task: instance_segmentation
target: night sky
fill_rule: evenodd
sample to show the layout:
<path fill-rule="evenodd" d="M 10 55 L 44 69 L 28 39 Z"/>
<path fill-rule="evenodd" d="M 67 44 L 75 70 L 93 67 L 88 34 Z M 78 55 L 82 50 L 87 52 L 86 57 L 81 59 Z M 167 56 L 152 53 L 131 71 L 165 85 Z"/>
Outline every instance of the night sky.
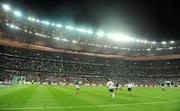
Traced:
<path fill-rule="evenodd" d="M 52 21 L 61 22 L 64 24 L 71 25 L 87 27 L 96 31 L 102 30 L 106 32 L 119 33 L 129 34 L 129 35 L 150 40 L 162 41 L 163 40 L 180 40 L 179 35 L 180 37 L 180 7 L 178 2 L 173 2 L 169 0 L 168 2 L 156 0 L 157 2 L 145 0 L 144 1 L 140 0 L 3 0 L 7 3 L 16 7 L 23 10 L 23 12 L 31 15 L 36 16 L 44 20 L 45 19 Z"/>

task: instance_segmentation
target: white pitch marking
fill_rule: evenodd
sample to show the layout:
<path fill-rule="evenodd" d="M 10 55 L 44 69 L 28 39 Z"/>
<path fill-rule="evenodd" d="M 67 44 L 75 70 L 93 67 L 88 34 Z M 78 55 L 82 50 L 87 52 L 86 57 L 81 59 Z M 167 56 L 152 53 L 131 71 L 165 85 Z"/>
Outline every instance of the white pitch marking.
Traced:
<path fill-rule="evenodd" d="M 66 106 L 62 107 L 64 106 L 60 107 L 62 106 L 58 107 L 14 107 L 10 108 L 4 107 L 0 108 L 2 110 L 28 110 L 43 109 L 67 109 L 82 108 L 87 108 L 102 107 L 115 107 L 126 106 L 141 105 L 145 105 L 156 104 L 171 103 L 176 103 L 180 102 L 180 101 L 169 101 L 161 102 L 163 101 L 159 102 L 151 102 L 141 103 L 137 103 L 123 104 L 119 104 L 105 105 L 96 105 L 82 106 Z"/>

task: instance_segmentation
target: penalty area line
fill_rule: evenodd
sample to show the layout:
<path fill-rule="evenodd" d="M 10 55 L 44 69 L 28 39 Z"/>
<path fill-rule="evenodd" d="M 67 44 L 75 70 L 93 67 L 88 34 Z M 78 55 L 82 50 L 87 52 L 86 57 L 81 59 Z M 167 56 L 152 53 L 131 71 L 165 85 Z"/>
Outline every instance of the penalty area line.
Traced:
<path fill-rule="evenodd" d="M 0 110 L 31 110 L 46 109 L 68 109 L 83 108 L 89 108 L 104 107 L 116 107 L 127 106 L 140 105 L 144 105 L 159 104 L 163 104 L 172 103 L 176 103 L 180 102 L 180 101 L 162 101 L 158 102 L 152 102 L 140 103 L 136 103 L 122 104 L 117 104 L 103 105 L 92 105 L 78 106 L 61 106 L 57 107 L 59 106 L 55 107 L 57 106 L 53 107 L 14 107 L 10 108 L 4 107 L 5 108 L 1 107 Z"/>

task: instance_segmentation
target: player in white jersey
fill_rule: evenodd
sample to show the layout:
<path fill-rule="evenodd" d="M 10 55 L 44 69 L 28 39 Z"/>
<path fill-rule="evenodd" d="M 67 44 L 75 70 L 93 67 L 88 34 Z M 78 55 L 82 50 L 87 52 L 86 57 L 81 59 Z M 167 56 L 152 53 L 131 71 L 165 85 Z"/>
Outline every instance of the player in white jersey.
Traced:
<path fill-rule="evenodd" d="M 127 84 L 128 90 L 129 95 L 131 95 L 131 91 L 133 86 L 132 83 L 128 83 L 130 84 Z"/>
<path fill-rule="evenodd" d="M 80 83 L 81 85 L 80 81 L 75 81 L 75 93 L 78 94 L 80 93 Z"/>
<path fill-rule="evenodd" d="M 115 94 L 114 93 L 114 83 L 110 80 L 110 81 L 106 83 L 108 84 L 106 84 L 108 88 L 110 93 L 111 93 L 112 98 L 114 99 Z"/>

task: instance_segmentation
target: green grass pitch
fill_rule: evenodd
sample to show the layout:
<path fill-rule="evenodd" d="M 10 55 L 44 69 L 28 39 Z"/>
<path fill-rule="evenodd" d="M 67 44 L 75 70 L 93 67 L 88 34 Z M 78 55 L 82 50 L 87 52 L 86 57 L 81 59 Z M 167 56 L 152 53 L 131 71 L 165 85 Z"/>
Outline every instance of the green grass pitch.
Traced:
<path fill-rule="evenodd" d="M 123 88 L 123 90 L 118 90 L 115 95 L 115 99 L 112 99 L 106 87 L 88 87 L 82 86 L 80 94 L 74 94 L 74 86 L 15 86 L 11 87 L 0 87 L 0 111 L 180 111 L 180 88 L 166 88 L 166 91 L 161 91 L 161 88 L 135 87 L 133 88 L 131 97 L 128 93 L 127 90 Z"/>

